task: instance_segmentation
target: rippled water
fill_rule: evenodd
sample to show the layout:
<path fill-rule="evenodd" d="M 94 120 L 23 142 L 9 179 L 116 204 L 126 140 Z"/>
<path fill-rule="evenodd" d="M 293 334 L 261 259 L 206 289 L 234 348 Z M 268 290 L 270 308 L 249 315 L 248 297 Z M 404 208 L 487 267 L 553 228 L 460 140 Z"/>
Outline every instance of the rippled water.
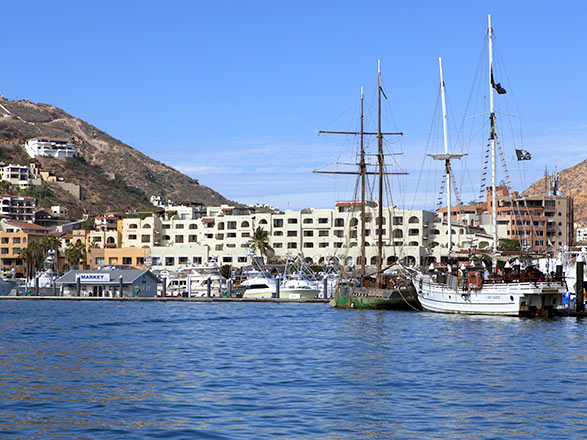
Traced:
<path fill-rule="evenodd" d="M 440 315 L 424 313 L 336 310 L 324 304 L 302 304 L 0 301 L 0 429 L 3 438 L 26 439 L 90 438 L 251 439 L 296 438 L 300 439 L 521 438 L 587 438 L 587 322 L 574 319 L 538 320 Z"/>

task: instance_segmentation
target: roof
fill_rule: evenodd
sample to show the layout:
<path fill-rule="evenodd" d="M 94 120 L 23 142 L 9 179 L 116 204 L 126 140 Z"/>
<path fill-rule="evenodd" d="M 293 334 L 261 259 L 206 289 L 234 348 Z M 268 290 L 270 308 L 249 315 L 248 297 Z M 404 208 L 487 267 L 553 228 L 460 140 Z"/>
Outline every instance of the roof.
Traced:
<path fill-rule="evenodd" d="M 159 278 L 154 275 L 153 273 L 148 270 L 132 269 L 120 269 L 116 270 L 72 270 L 56 280 L 56 283 L 61 284 L 75 284 L 77 281 L 77 274 L 110 274 L 110 281 L 105 283 L 99 282 L 95 284 L 118 284 L 120 276 L 122 276 L 123 284 L 131 284 L 145 273 L 155 281 L 160 282 Z"/>
<path fill-rule="evenodd" d="M 47 140 L 52 141 L 69 142 L 73 142 L 73 139 L 64 138 L 50 137 L 37 136 L 28 140 Z"/>
<path fill-rule="evenodd" d="M 45 231 L 49 231 L 52 229 L 51 228 L 39 225 L 32 223 L 16 221 L 9 221 L 8 224 L 14 226 L 18 227 L 24 230 L 34 230 Z"/>

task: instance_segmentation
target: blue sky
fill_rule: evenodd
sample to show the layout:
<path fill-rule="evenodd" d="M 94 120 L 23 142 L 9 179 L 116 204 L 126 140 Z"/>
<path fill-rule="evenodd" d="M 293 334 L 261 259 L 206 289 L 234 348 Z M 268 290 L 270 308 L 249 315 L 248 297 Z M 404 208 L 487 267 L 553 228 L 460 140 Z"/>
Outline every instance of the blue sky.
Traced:
<path fill-rule="evenodd" d="M 407 133 L 401 140 L 390 140 L 389 150 L 405 153 L 396 157 L 398 167 L 411 175 L 393 178 L 395 204 L 405 207 L 435 208 L 440 166 L 422 159 L 426 153 L 441 150 L 436 124 L 435 139 L 429 139 L 438 95 L 438 56 L 442 56 L 450 111 L 451 139 L 456 140 L 484 42 L 487 14 L 491 12 L 503 75 L 500 79 L 516 109 L 515 132 L 521 121 L 523 140 L 519 145 L 531 151 L 533 160 L 516 164 L 511 146 L 503 145 L 514 187 L 519 190 L 544 174 L 544 167 L 564 169 L 587 158 L 587 53 L 584 26 L 587 8 L 583 2 L 528 2 L 495 1 L 491 2 L 221 1 L 32 2 L 22 1 L 3 4 L 1 92 L 5 97 L 53 104 L 87 121 L 150 156 L 180 170 L 234 200 L 245 203 L 269 203 L 283 208 L 332 207 L 335 200 L 352 198 L 354 183 L 351 179 L 311 174 L 312 169 L 341 169 L 334 163 L 352 161 L 357 139 L 317 136 L 317 129 L 357 130 L 360 87 L 364 85 L 368 124 L 374 121 L 377 60 L 381 58 L 384 88 L 389 99 L 384 106 L 384 128 Z M 454 165 L 464 201 L 478 197 L 481 151 L 471 148 L 465 166 Z"/>

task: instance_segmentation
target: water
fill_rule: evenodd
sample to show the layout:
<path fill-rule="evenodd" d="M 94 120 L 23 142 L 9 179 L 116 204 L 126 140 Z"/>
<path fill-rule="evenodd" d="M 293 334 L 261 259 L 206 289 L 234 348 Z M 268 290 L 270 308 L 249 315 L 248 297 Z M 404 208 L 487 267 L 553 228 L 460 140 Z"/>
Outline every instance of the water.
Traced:
<path fill-rule="evenodd" d="M 587 438 L 587 388 L 586 321 L 571 319 L 544 320 L 440 315 L 424 313 L 335 310 L 324 304 L 306 304 L 0 301 L 0 437 L 14 439 L 157 439 L 368 439 L 453 438 L 522 439 Z"/>

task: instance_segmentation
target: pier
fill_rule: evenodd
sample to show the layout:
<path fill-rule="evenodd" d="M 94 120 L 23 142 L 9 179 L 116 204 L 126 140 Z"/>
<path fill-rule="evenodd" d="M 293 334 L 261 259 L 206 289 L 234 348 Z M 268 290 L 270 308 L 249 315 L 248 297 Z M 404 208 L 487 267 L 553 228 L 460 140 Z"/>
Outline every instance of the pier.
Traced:
<path fill-rule="evenodd" d="M 15 300 L 19 301 L 36 300 L 67 301 L 115 301 L 162 302 L 237 302 L 270 303 L 328 303 L 331 298 L 325 299 L 321 298 L 311 299 L 266 298 L 268 299 L 241 298 L 221 297 L 127 297 L 106 297 L 48 296 L 26 295 L 24 296 L 0 296 L 0 300 Z"/>

